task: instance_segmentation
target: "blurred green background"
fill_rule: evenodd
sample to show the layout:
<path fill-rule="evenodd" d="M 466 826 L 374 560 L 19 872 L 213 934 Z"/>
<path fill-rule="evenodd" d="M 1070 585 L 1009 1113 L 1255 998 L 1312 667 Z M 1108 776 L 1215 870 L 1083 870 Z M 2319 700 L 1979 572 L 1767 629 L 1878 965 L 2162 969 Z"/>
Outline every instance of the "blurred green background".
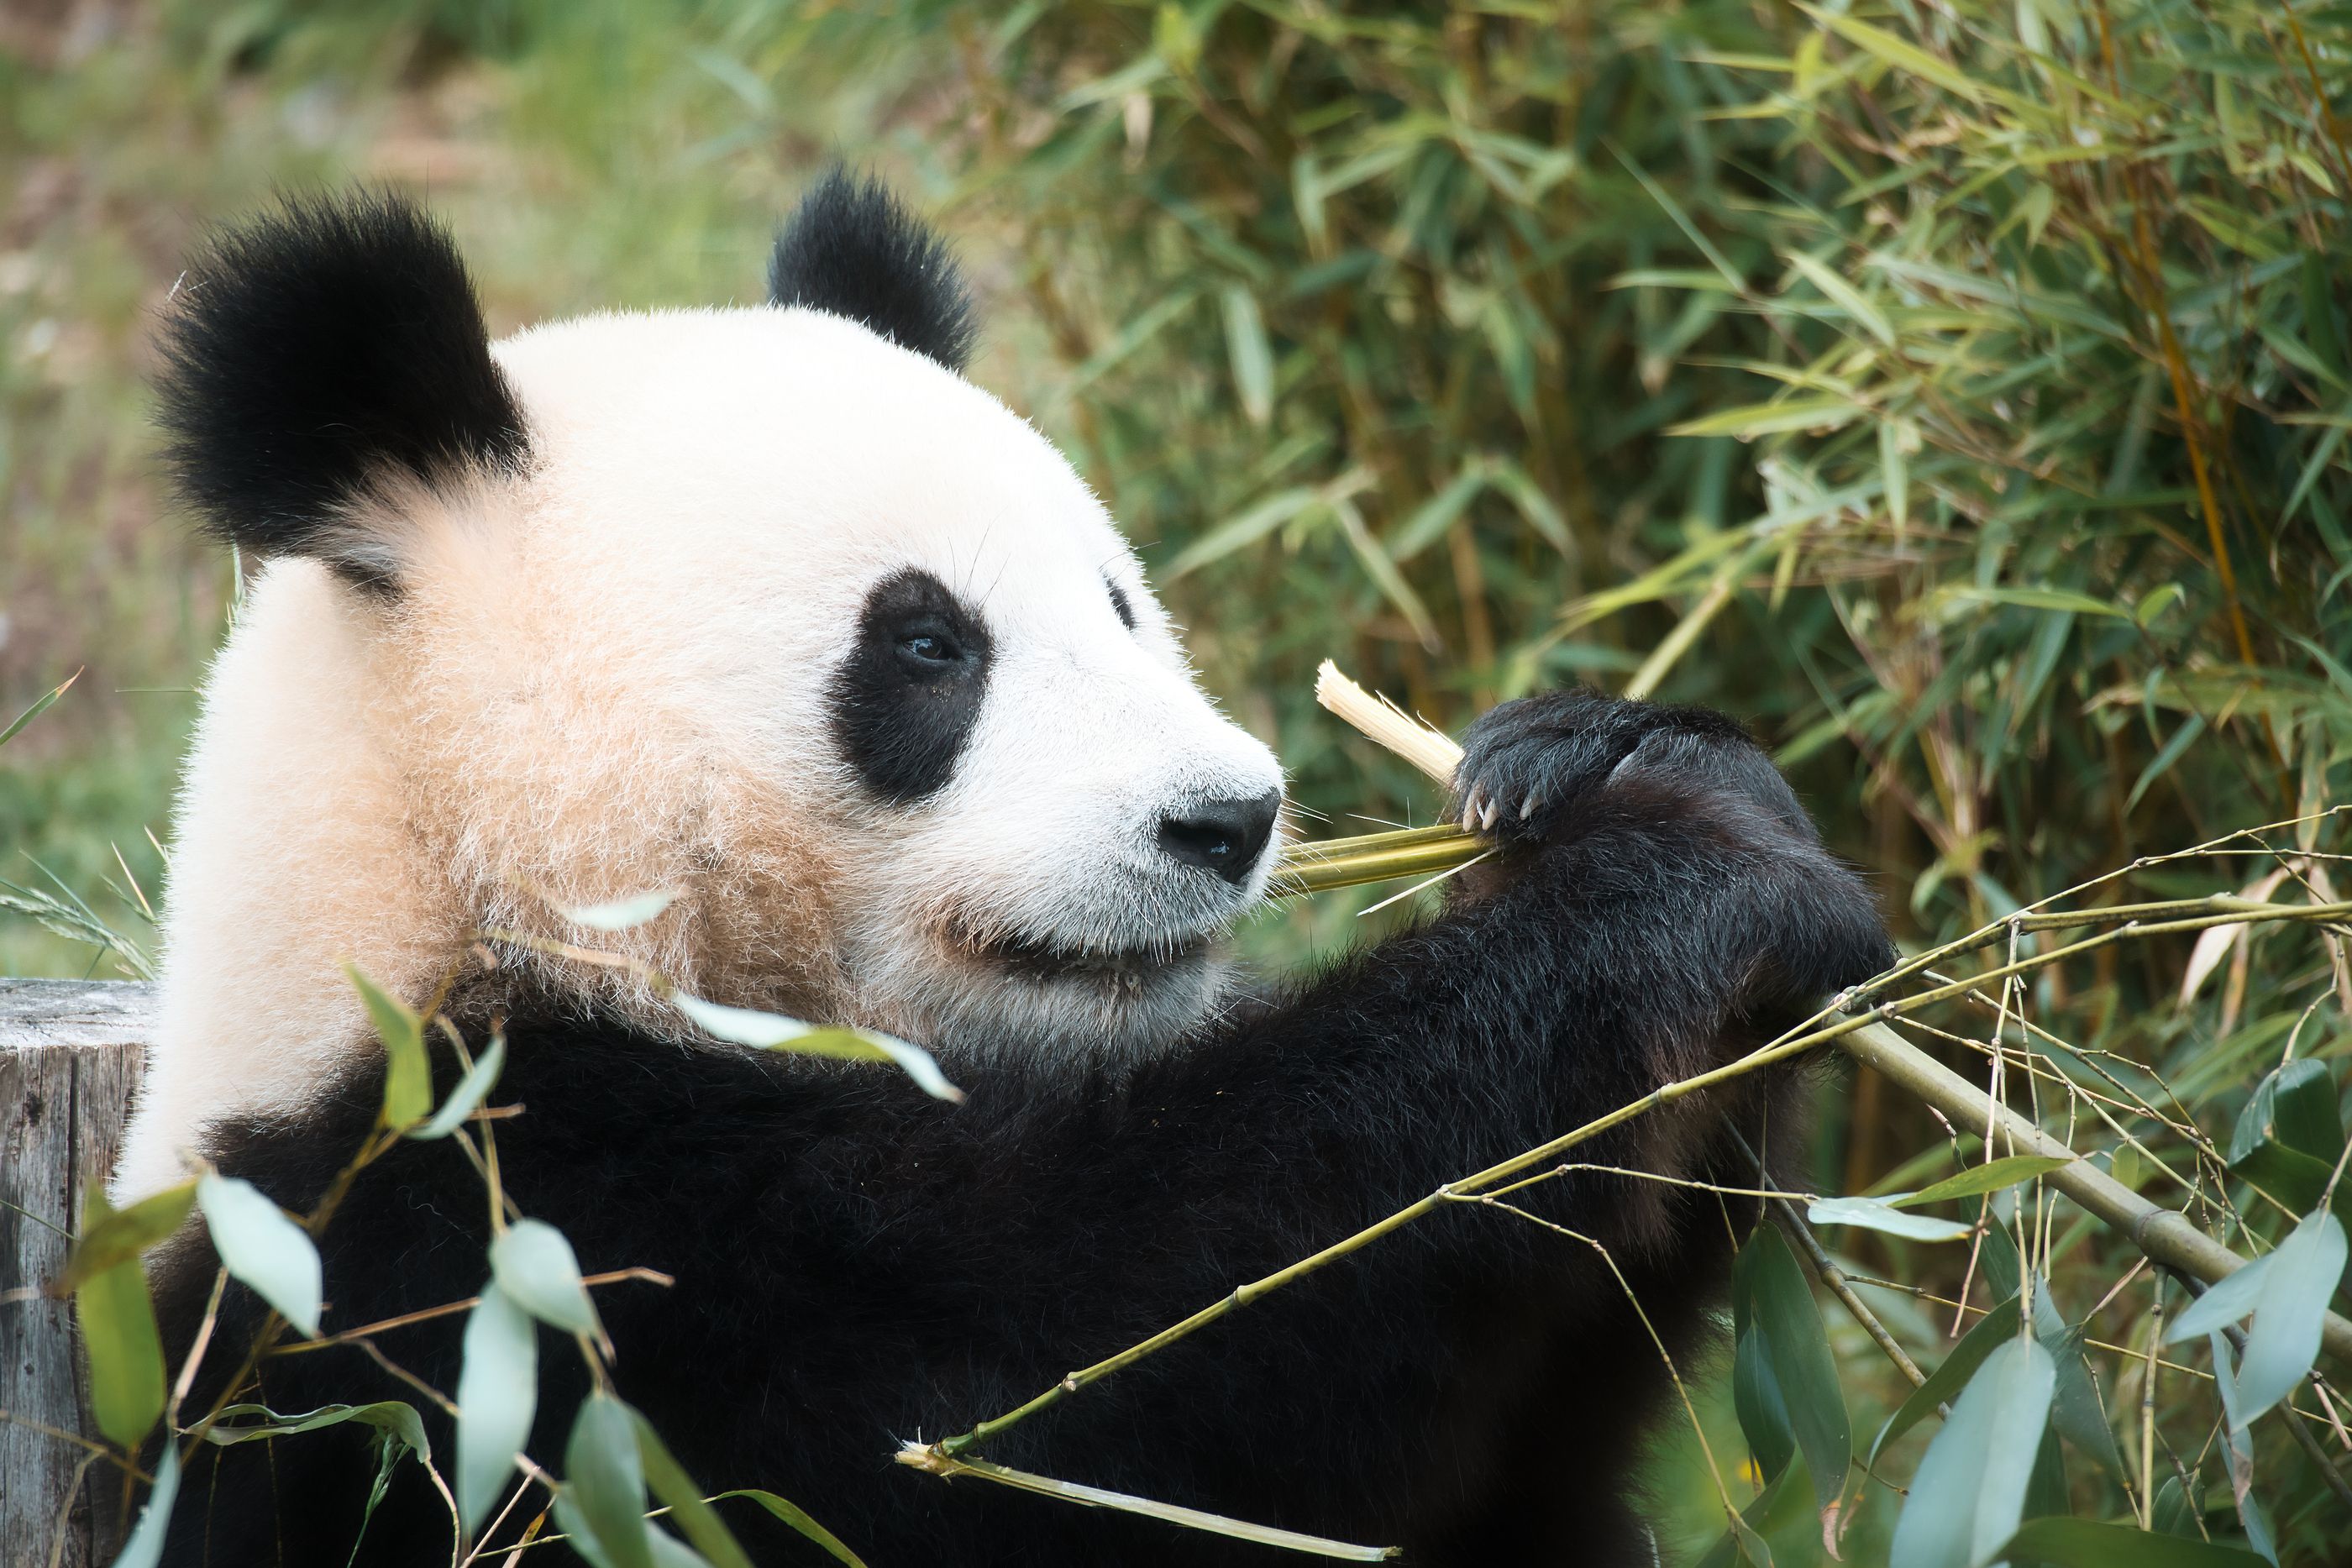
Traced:
<path fill-rule="evenodd" d="M 2352 282 L 2349 6 L 2259 0 L 1500 1 L 1482 6 L 1265 4 L 838 6 L 740 0 L 106 4 L 34 0 L 0 17 L 0 722 L 79 669 L 74 689 L 0 752 L 0 882 L 87 899 L 91 917 L 141 942 L 159 881 L 171 778 L 233 584 L 231 565 L 185 534 L 158 490 L 142 388 L 152 321 L 194 235 L 289 187 L 384 180 L 424 193 L 457 231 L 497 329 L 586 309 L 755 298 L 769 233 L 802 185 L 836 155 L 883 172 L 958 238 L 985 300 L 989 337 L 974 374 L 1063 443 L 1138 539 L 1213 688 L 1293 767 L 1300 802 L 1342 831 L 1429 816 L 1437 801 L 1312 706 L 1312 669 L 1325 656 L 1454 727 L 1500 696 L 1569 680 L 1729 707 L 1777 750 L 1840 850 L 1870 872 L 1908 945 L 1947 937 L 2137 859 L 2334 805 L 2352 771 Z M 2116 946 L 2038 972 L 2035 1016 L 2186 1113 L 2147 1137 L 2195 1167 L 2283 1049 L 2341 1068 L 2352 990 L 2339 941 L 2241 940 L 2186 988 L 2189 938 Z M 1868 1076 L 1823 1095 L 1813 1175 L 1824 1192 L 1921 1183 L 1961 1150 Z M 2108 884 L 2101 901 L 2267 887 L 2333 899 L 2343 833 L 2309 821 Z M 1947 1338 L 1928 1295 L 1969 1288 L 1950 1256 L 1867 1237 L 1857 1267 L 1895 1281 L 1872 1298 L 1916 1347 Z M 2262 1458 L 2284 1553 L 2323 1562 L 2352 1529 L 2301 1452 L 2271 1434 Z M 2063 1307 L 2127 1345 L 2145 1305 L 2103 1301 L 2134 1255 L 2078 1227 L 2049 1265 Z M 1670 1431 L 1654 1470 L 1664 1550 L 1681 1561 L 1722 1529 L 1695 1444 Z M 105 952 L 0 910 L 0 973 L 114 973 Z M 1261 922 L 1256 946 L 1288 956 L 1346 939 L 1366 895 Z M 1899 1395 L 1852 1323 L 1831 1316 L 1861 1432 Z M 2219 1478 L 2199 1436 L 2211 1400 L 2177 1386 L 2179 1458 Z M 1717 1457 L 1743 1453 L 1717 1375 L 1698 1378 Z M 2076 1507 L 2112 1516 L 2126 1494 L 2078 1464 Z M 1882 1552 L 1892 1501 L 1864 1508 L 1847 1555 Z M 2134 1373 L 2126 1354 L 2100 1373 L 2118 1413 Z M 1807 1518 L 1781 1560 L 1820 1552 Z"/>

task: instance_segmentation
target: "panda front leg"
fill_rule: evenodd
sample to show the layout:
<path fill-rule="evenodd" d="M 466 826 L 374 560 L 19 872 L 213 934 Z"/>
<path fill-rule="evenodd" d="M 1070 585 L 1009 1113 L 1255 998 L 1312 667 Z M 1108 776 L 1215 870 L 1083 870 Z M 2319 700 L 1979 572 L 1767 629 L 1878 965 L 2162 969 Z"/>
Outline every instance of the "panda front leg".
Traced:
<path fill-rule="evenodd" d="M 1714 714 L 1563 692 L 1502 706 L 1471 730 L 1459 773 L 1461 812 L 1496 841 L 1495 857 L 1459 876 L 1444 914 L 1355 956 L 1276 1006 L 1138 1081 L 1155 1120 L 1135 1153 L 1183 1171 L 1192 1219 L 1226 1239 L 1239 1278 L 1288 1247 L 1299 1257 L 1471 1173 L 1753 1048 L 1828 994 L 1877 973 L 1891 953 L 1873 901 L 1856 876 L 1829 854 L 1784 780 L 1733 722 Z M 1307 1299 L 1223 1329 L 1220 1398 L 1309 1413 L 1317 1431 L 1387 1434 L 1382 1450 L 1307 1448 L 1292 1434 L 1262 1450 L 1276 1483 L 1246 1503 L 1297 1522 L 1384 1526 L 1423 1563 L 1649 1561 L 1649 1549 L 1621 1499 L 1631 1458 L 1668 1389 L 1653 1330 L 1679 1355 L 1702 1340 L 1733 1242 L 1756 1216 L 1703 1191 L 1586 1168 L 1511 1195 L 1512 1212 L 1465 1203 L 1379 1241 L 1293 1290 Z M 1565 1156 L 1579 1164 L 1754 1185 L 1724 1125 L 1783 1152 L 1795 1134 L 1796 1078 L 1770 1071 L 1640 1117 Z M 1357 1500 L 1327 1514 L 1294 1506 L 1307 1492 Z M 1265 1185 L 1235 1180 L 1243 1149 Z"/>

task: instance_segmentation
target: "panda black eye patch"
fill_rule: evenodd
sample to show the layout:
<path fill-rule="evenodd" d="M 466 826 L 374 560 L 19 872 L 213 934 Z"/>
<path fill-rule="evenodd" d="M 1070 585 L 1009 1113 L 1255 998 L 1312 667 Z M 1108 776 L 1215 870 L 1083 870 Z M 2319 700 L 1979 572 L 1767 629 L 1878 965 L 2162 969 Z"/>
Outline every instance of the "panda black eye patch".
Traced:
<path fill-rule="evenodd" d="M 929 572 L 909 569 L 887 577 L 868 592 L 850 652 L 829 683 L 828 703 L 835 740 L 866 786 L 887 800 L 907 805 L 935 792 L 948 782 L 981 712 L 992 648 L 983 620 Z"/>

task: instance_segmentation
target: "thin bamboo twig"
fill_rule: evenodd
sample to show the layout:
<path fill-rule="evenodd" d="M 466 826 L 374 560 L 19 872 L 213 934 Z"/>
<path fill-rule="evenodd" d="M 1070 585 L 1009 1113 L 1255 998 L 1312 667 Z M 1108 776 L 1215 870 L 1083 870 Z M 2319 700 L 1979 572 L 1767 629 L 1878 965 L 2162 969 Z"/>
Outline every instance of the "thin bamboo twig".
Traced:
<path fill-rule="evenodd" d="M 1469 1176 L 1444 1185 L 1419 1200 L 1283 1269 L 1243 1285 L 1178 1322 L 1109 1358 L 1074 1372 L 1023 1405 L 935 1445 L 946 1457 L 956 1457 L 1029 1416 L 1184 1338 L 1233 1312 L 1292 1283 L 1466 1195 L 1481 1193 L 1645 1113 L 1811 1049 L 1838 1033 L 1864 1026 L 1867 1019 L 1858 1019 L 1765 1047 L 1712 1070 L 1669 1083 L 1556 1138 Z"/>
<path fill-rule="evenodd" d="M 274 1346 L 268 1354 L 272 1359 L 313 1352 L 350 1343 L 384 1332 L 468 1311 L 479 1304 L 481 1297 L 475 1296 L 394 1316 L 315 1339 Z M 582 1276 L 580 1282 L 583 1287 L 596 1287 L 625 1281 L 637 1281 L 668 1287 L 675 1284 L 675 1277 L 649 1268 L 632 1267 Z"/>
<path fill-rule="evenodd" d="M 1740 1527 L 1741 1515 L 1722 1479 L 1722 1470 L 1677 1366 L 1643 1303 L 1606 1245 L 1596 1238 L 1543 1218 L 1489 1195 L 1474 1200 L 1584 1244 L 1595 1250 L 1606 1264 L 1653 1343 L 1685 1411 L 1722 1508 L 1734 1531 Z"/>
<path fill-rule="evenodd" d="M 969 1476 L 1076 1503 L 1143 1515 L 1192 1528 L 1274 1547 L 1339 1560 L 1374 1562 L 1401 1557 L 1402 1548 L 1359 1545 L 1253 1523 L 1148 1499 L 1032 1474 L 977 1459 L 958 1458 L 941 1451 L 941 1446 L 908 1442 L 897 1454 L 897 1462 L 950 1479 Z"/>

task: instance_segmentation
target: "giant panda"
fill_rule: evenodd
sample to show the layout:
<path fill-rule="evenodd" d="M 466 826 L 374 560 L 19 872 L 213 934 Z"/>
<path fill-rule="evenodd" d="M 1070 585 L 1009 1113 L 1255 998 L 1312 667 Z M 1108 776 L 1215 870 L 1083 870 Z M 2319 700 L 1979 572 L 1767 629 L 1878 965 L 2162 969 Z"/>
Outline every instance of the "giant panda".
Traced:
<path fill-rule="evenodd" d="M 782 1493 L 878 1568 L 1285 1562 L 1271 1547 L 894 1464 L 899 1445 L 957 1432 L 1451 1181 L 1751 1047 L 1888 957 L 1874 904 L 1742 729 L 1717 714 L 1561 691 L 1504 704 L 1468 730 L 1456 810 L 1497 845 L 1424 924 L 1289 979 L 1239 973 L 1223 936 L 1265 894 L 1282 832 L 1276 758 L 1213 706 L 1106 508 L 1041 434 L 964 377 L 975 311 L 948 246 L 879 186 L 836 172 L 782 229 L 761 305 L 591 315 L 492 340 L 449 235 L 396 194 L 299 198 L 211 242 L 176 289 L 163 332 L 160 413 L 180 494 L 210 531 L 260 563 L 210 677 L 174 824 L 161 1024 L 114 1188 L 127 1201 L 205 1161 L 308 1213 L 373 1127 L 385 1067 L 343 966 L 508 1046 L 495 1138 L 504 1192 L 571 1239 L 586 1270 L 646 1267 L 675 1280 L 599 1291 L 617 1385 L 704 1485 Z M 1490 1207 L 1449 1206 L 991 1438 L 980 1455 L 1014 1469 L 1450 1564 L 1652 1563 L 1657 1545 L 1626 1497 L 1633 1458 L 1668 1385 L 1658 1349 L 1699 1350 L 1747 1211 L 1699 1189 L 1586 1170 L 1528 1188 L 1515 1202 L 1594 1247 Z M 201 1453 L 180 1487 L 168 1564 L 429 1564 L 453 1560 L 450 1516 L 410 1462 L 372 1513 L 366 1434 L 350 1426 Z M 320 1239 L 330 1332 L 464 1300 L 482 1288 L 488 1219 L 482 1176 L 450 1141 L 401 1143 L 352 1182 Z M 1755 1185 L 1735 1137 L 1785 1153 L 1798 1124 L 1796 1081 L 1774 1071 L 1658 1111 L 1586 1145 L 1584 1162 Z M 402 1375 L 452 1390 L 463 1319 L 443 1314 L 325 1352 L 266 1358 L 237 1394 L 283 1413 L 381 1398 L 420 1405 L 446 1464 L 449 1427 Z M 890 1070 L 717 1042 L 667 1004 L 652 973 L 704 998 L 883 1031 L 929 1050 L 963 1099 L 932 1098 Z M 185 1235 L 153 1267 L 168 1345 L 194 1339 L 215 1282 L 209 1249 Z M 186 1410 L 214 1404 L 265 1308 L 231 1287 Z M 532 1455 L 556 1464 L 587 1375 L 551 1337 Z M 551 912 L 653 889 L 676 894 L 657 919 L 614 935 Z M 826 1560 L 755 1507 L 727 1505 L 759 1563 Z"/>

